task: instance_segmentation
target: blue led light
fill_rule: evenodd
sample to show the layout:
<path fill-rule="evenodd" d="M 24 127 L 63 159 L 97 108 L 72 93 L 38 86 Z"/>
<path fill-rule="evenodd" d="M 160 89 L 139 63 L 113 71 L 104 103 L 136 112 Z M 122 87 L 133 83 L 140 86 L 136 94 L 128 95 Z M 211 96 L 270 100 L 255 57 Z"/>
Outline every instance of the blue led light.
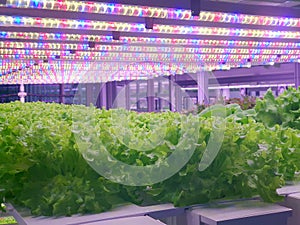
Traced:
<path fill-rule="evenodd" d="M 38 7 L 40 0 L 34 0 L 32 1 L 32 5 L 34 8 L 38 8 Z"/>
<path fill-rule="evenodd" d="M 85 22 L 84 20 L 78 20 L 78 27 L 83 28 L 84 28 Z"/>
<path fill-rule="evenodd" d="M 0 37 L 6 37 L 7 36 L 7 32 L 1 32 L 0 35 Z"/>
<path fill-rule="evenodd" d="M 234 23 L 240 22 L 239 19 L 238 14 L 234 14 Z"/>
<path fill-rule="evenodd" d="M 235 34 L 235 35 L 239 36 L 241 31 L 240 29 L 236 29 Z"/>
<path fill-rule="evenodd" d="M 139 11 L 138 16 L 142 17 L 143 15 L 143 11 L 140 7 Z"/>
<path fill-rule="evenodd" d="M 143 31 L 145 27 L 145 25 L 143 24 L 137 24 L 137 27 L 138 31 Z"/>
<path fill-rule="evenodd" d="M 21 24 L 22 20 L 21 21 L 21 17 L 15 17 L 14 20 L 14 24 L 18 24 L 17 25 Z"/>
<path fill-rule="evenodd" d="M 58 39 L 62 38 L 61 37 L 61 34 L 57 33 L 56 35 L 55 33 L 55 38 Z"/>
<path fill-rule="evenodd" d="M 89 45 L 87 44 L 83 44 L 83 49 L 85 50 L 89 49 Z"/>
<path fill-rule="evenodd" d="M 275 32 L 275 37 L 278 38 L 281 36 L 281 32 L 280 31 L 276 31 L 278 32 Z"/>
<path fill-rule="evenodd" d="M 29 55 L 30 54 L 30 50 L 28 49 L 26 49 L 25 52 L 26 55 Z"/>
<path fill-rule="evenodd" d="M 191 41 L 192 44 L 197 44 L 198 42 L 198 40 L 194 39 L 192 40 Z"/>
<path fill-rule="evenodd" d="M 114 11 L 115 5 L 115 4 L 110 3 L 112 4 L 107 4 L 108 8 L 107 6 L 107 11 L 108 13 L 112 13 Z"/>

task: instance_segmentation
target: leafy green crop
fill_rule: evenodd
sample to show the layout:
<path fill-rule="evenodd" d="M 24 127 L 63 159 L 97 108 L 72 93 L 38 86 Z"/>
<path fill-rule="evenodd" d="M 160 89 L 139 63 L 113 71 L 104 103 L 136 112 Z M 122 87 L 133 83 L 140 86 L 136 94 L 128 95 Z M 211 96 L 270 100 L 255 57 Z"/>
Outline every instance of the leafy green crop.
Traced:
<path fill-rule="evenodd" d="M 272 107 L 263 102 L 257 107 L 257 117 L 264 122 L 256 122 L 256 110 L 242 110 L 238 105 L 232 104 L 225 107 L 226 116 L 218 116 L 218 112 L 224 110 L 223 106 L 217 106 L 203 112 L 199 115 L 185 115 L 171 112 L 157 113 L 139 113 L 122 110 L 100 110 L 93 107 L 39 103 L 25 103 L 16 102 L 0 105 L 0 189 L 4 189 L 6 199 L 16 204 L 30 208 L 34 215 L 68 215 L 101 212 L 106 211 L 118 205 L 130 202 L 137 204 L 147 204 L 171 202 L 179 206 L 208 202 L 213 200 L 249 197 L 259 195 L 266 201 L 274 201 L 279 200 L 275 190 L 287 181 L 293 181 L 300 167 L 300 137 L 298 128 L 299 116 L 295 103 L 285 103 L 285 109 L 279 113 Z M 88 163 L 96 159 L 110 170 L 114 163 L 107 163 L 112 157 L 123 163 L 136 166 L 165 165 L 163 161 L 172 154 L 177 146 L 195 146 L 195 150 L 186 164 L 174 175 L 165 180 L 152 185 L 142 186 L 129 186 L 113 182 L 96 173 Z M 224 137 L 220 151 L 209 167 L 203 171 L 198 170 L 200 161 L 208 144 L 214 125 L 225 124 Z M 197 130 L 187 129 L 183 122 L 191 120 L 198 123 Z M 266 117 L 263 112 L 263 107 L 268 108 L 267 112 L 276 115 L 271 121 L 262 119 Z M 97 158 L 104 148 L 111 156 L 104 160 Z M 293 118 L 283 119 L 288 110 L 292 110 Z M 297 102 L 291 95 L 286 94 L 285 101 Z M 280 101 L 270 98 L 268 103 L 279 104 Z M 183 158 L 188 157 L 183 148 L 179 153 Z M 191 133 L 196 134 L 196 139 L 191 139 Z M 126 175 L 120 168 L 119 175 Z M 272 125 L 272 129 L 267 128 Z"/>
<path fill-rule="evenodd" d="M 255 108 L 257 112 L 257 120 L 263 123 L 268 127 L 272 127 L 277 124 L 282 125 L 280 126 L 294 128 L 300 130 L 300 88 L 297 90 L 293 88 L 290 88 L 282 94 L 276 98 L 274 96 L 271 90 L 267 92 L 263 99 L 258 99 Z"/>

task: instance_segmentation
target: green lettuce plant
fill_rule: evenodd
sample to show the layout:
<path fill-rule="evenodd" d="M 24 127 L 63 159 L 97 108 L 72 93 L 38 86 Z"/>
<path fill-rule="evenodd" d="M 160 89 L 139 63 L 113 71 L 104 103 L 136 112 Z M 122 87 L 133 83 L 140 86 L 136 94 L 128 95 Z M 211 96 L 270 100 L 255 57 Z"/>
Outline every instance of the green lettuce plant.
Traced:
<path fill-rule="evenodd" d="M 91 107 L 43 103 L 39 102 L 23 104 L 19 102 L 0 104 L 0 185 L 6 190 L 2 193 L 10 202 L 30 209 L 33 215 L 41 215 L 56 216 L 102 212 L 129 202 L 144 205 L 149 204 L 172 203 L 178 206 L 183 206 L 213 201 L 217 200 L 260 196 L 267 201 L 273 202 L 279 200 L 275 190 L 287 182 L 295 180 L 300 167 L 300 139 L 298 125 L 299 115 L 296 106 L 296 100 L 290 90 L 283 99 L 292 103 L 286 103 L 283 112 L 275 112 L 282 100 L 265 99 L 256 109 L 243 110 L 236 104 L 211 108 L 216 113 L 206 110 L 197 115 L 187 115 L 169 112 L 159 113 L 139 113 L 122 110 L 102 110 Z M 106 148 L 111 156 L 126 164 L 137 166 L 160 165 L 166 157 L 170 156 L 184 134 L 182 122 L 189 116 L 199 122 L 194 153 L 183 168 L 166 180 L 148 186 L 130 186 L 113 182 L 94 171 L 87 162 L 97 156 L 97 148 L 92 151 L 87 151 L 97 146 L 99 150 Z M 213 124 L 225 123 L 224 139 L 219 153 L 210 166 L 204 171 L 198 171 L 199 164 L 212 133 Z M 218 111 L 223 109 L 219 107 L 225 107 L 226 117 L 218 117 Z M 267 115 L 277 115 L 269 120 L 264 113 L 264 108 L 268 108 Z M 286 113 L 294 114 L 285 120 Z M 76 135 L 83 135 L 79 142 Z M 89 134 L 93 128 L 94 134 Z"/>

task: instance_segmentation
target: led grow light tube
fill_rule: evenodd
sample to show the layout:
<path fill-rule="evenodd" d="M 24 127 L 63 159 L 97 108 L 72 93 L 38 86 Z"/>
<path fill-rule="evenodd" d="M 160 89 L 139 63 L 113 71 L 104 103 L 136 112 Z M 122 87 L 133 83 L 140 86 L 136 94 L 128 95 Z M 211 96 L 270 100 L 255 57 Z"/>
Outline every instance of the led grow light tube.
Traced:
<path fill-rule="evenodd" d="M 179 20 L 187 20 L 209 22 L 253 25 L 270 26 L 300 27 L 300 19 L 298 18 L 267 16 L 261 16 L 241 14 L 232 13 L 216 12 L 201 11 L 200 15 L 195 17 L 191 15 L 190 10 L 178 9 L 170 9 L 154 7 L 126 5 L 120 4 L 76 1 L 62 0 L 7 0 L 6 5 L 7 7 L 22 8 L 28 8 L 52 10 L 76 12 L 94 13 L 98 14 L 117 15 L 141 17 L 148 17 Z"/>
<path fill-rule="evenodd" d="M 274 30 L 252 29 L 223 28 L 215 27 L 190 26 L 166 25 L 154 24 L 153 28 L 152 30 L 146 29 L 144 24 L 140 23 L 133 23 L 111 22 L 100 21 L 82 20 L 81 21 L 68 19 L 45 18 L 41 18 L 9 16 L 0 16 L 0 26 L 11 27 L 25 27 L 48 28 L 73 29 L 88 30 L 116 31 L 125 32 L 159 33 L 166 34 L 200 35 L 207 36 L 205 35 L 222 36 L 241 37 L 264 38 L 298 39 L 300 39 L 300 31 L 278 31 Z"/>
<path fill-rule="evenodd" d="M 211 40 L 189 39 L 167 38 L 158 38 L 154 37 L 150 38 L 144 37 L 129 37 L 121 36 L 119 41 L 113 40 L 112 36 L 90 35 L 71 34 L 51 33 L 22 32 L 8 32 L 2 31 L 0 34 L 0 38 L 7 39 L 33 40 L 44 41 L 69 41 L 86 42 L 85 46 L 88 48 L 88 41 L 99 42 L 113 42 L 127 44 L 150 44 L 173 45 L 178 45 L 201 46 L 208 46 L 243 47 L 275 48 L 300 48 L 300 42 L 275 42 L 267 41 L 263 42 L 253 41 L 223 40 Z"/>
<path fill-rule="evenodd" d="M 211 61 L 215 60 L 221 62 L 233 60 L 239 61 L 246 60 L 250 58 L 255 61 L 256 60 L 263 60 L 268 59 L 271 61 L 278 61 L 285 60 L 298 59 L 298 55 L 283 55 L 279 58 L 275 55 L 259 55 L 237 54 L 187 54 L 173 53 L 175 54 L 162 53 L 158 54 L 154 53 L 148 53 L 114 52 L 76 52 L 76 54 L 59 54 L 62 53 L 58 51 L 40 50 L 22 50 L 0 49 L 0 58 L 5 59 L 57 59 L 90 60 L 118 61 L 127 60 L 154 61 L 171 61 L 186 62 L 190 61 L 194 62 Z"/>
<path fill-rule="evenodd" d="M 227 48 L 227 49 L 215 47 L 216 48 L 201 48 L 197 47 L 191 48 L 192 47 L 154 46 L 149 46 L 145 45 L 141 46 L 127 45 L 95 45 L 95 48 L 91 49 L 94 51 L 125 52 L 135 52 L 164 53 L 168 52 L 179 53 L 194 54 L 192 53 L 221 54 L 274 54 L 279 55 L 288 54 L 300 54 L 300 49 L 273 49 L 237 48 Z M 88 51 L 92 50 L 88 48 L 87 44 L 71 44 L 49 43 L 44 43 L 22 42 L 7 42 L 0 42 L 0 48 L 11 49 L 26 49 L 26 51 L 34 50 L 38 49 L 49 50 L 63 50 L 65 54 L 75 54 L 70 52 L 72 50 L 84 50 Z"/>

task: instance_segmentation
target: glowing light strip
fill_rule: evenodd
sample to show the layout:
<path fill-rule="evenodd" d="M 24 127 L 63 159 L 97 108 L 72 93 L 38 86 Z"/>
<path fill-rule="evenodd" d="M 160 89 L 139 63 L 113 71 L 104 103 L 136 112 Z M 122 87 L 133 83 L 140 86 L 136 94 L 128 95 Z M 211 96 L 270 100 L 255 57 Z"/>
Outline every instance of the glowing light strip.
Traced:
<path fill-rule="evenodd" d="M 202 11 L 198 17 L 191 16 L 190 10 L 178 9 L 171 9 L 142 6 L 125 5 L 119 4 L 75 1 L 63 0 L 7 0 L 6 7 L 25 8 L 29 8 L 53 10 L 79 12 L 115 15 L 120 15 L 140 17 L 148 17 L 181 20 L 187 20 L 222 23 L 241 24 L 269 26 L 277 26 L 300 27 L 300 18 L 277 17 L 271 16 L 260 16 L 241 14 L 217 12 L 212 12 Z"/>
<path fill-rule="evenodd" d="M 258 49 L 248 48 L 250 49 L 242 48 L 226 48 L 228 49 L 220 48 L 200 48 L 178 47 L 170 47 L 142 46 L 120 45 L 95 45 L 95 48 L 91 49 L 94 51 L 125 52 L 133 52 L 166 53 L 166 52 L 191 54 L 196 53 L 224 54 L 300 54 L 300 50 L 286 49 Z M 64 51 L 63 55 L 64 54 L 72 54 L 69 50 L 91 50 L 87 44 L 70 44 L 48 43 L 43 43 L 21 42 L 0 42 L 0 48 L 4 48 L 8 51 L 12 51 L 17 54 L 23 54 L 20 52 L 24 52 L 24 50 L 18 52 L 17 50 L 23 49 L 30 54 L 35 54 L 31 52 L 34 49 L 53 50 Z"/>
<path fill-rule="evenodd" d="M 174 45 L 178 45 L 201 46 L 209 46 L 242 47 L 249 47 L 272 48 L 300 48 L 300 42 L 296 43 L 292 42 L 272 42 L 268 41 L 264 42 L 252 41 L 246 41 L 224 40 L 210 40 L 188 39 L 155 38 L 137 37 L 120 37 L 120 40 L 118 41 L 113 40 L 112 36 L 90 35 L 71 34 L 49 33 L 20 32 L 0 32 L 0 38 L 10 39 L 33 40 L 45 41 L 49 40 L 62 41 L 75 41 L 86 42 L 90 41 L 99 42 L 112 42 L 128 44 L 151 44 Z"/>
<path fill-rule="evenodd" d="M 47 28 L 75 29 L 86 30 L 95 30 L 112 31 L 131 32 L 154 33 L 172 34 L 195 35 L 201 35 L 205 36 L 207 35 L 220 36 L 241 37 L 264 38 L 298 39 L 300 39 L 300 31 L 280 31 L 256 29 L 243 29 L 229 28 L 207 27 L 186 26 L 168 25 L 164 25 L 154 24 L 153 30 L 146 29 L 144 23 L 130 23 L 112 22 L 96 21 L 82 20 L 82 21 L 67 19 L 43 18 L 21 17 L 4 16 L 0 16 L 0 26 L 28 27 Z"/>
<path fill-rule="evenodd" d="M 102 61 L 91 61 L 87 62 L 83 61 L 63 61 L 51 60 L 45 63 L 43 61 L 39 62 L 34 60 L 29 63 L 28 62 L 20 64 L 19 63 L 20 67 L 16 66 L 13 61 L 9 60 L 2 60 L 1 63 L 2 64 L 0 68 L 5 70 L 10 69 L 10 70 L 14 69 L 18 70 L 19 68 L 23 69 L 28 68 L 39 68 L 41 67 L 49 69 L 62 69 L 62 64 L 64 70 L 77 70 L 84 71 L 82 70 L 97 71 L 102 71 L 123 70 L 126 66 L 126 68 L 136 64 L 145 64 L 145 60 L 139 62 L 135 61 L 131 63 L 120 61 L 118 62 L 114 61 L 108 62 Z M 259 57 L 253 60 L 250 64 L 254 65 L 258 62 L 260 63 L 274 61 L 280 62 L 282 58 L 284 60 L 294 59 L 289 57 L 283 57 L 279 59 L 274 59 L 274 57 Z M 210 57 L 204 61 L 208 66 L 219 64 L 219 59 Z M 227 60 L 226 65 L 230 64 L 239 65 L 243 65 L 248 61 L 240 62 L 244 60 L 237 59 L 233 59 L 230 61 Z M 194 67 L 200 64 L 196 62 L 194 63 L 190 61 L 186 63 L 182 63 L 176 62 L 176 65 L 180 65 L 182 67 Z M 146 64 L 152 64 L 158 62 L 156 61 L 151 62 L 147 61 Z M 166 64 L 171 64 L 173 63 L 160 62 Z"/>
<path fill-rule="evenodd" d="M 238 61 L 247 60 L 250 58 L 253 60 L 270 59 L 276 60 L 287 59 L 298 59 L 299 55 L 283 55 L 278 58 L 277 55 L 255 55 L 227 54 L 182 54 L 176 53 L 172 54 L 164 53 L 159 54 L 153 53 L 143 53 L 109 52 L 76 52 L 76 54 L 61 54 L 59 55 L 60 51 L 53 51 L 53 52 L 46 50 L 20 50 L 12 51 L 8 49 L 1 49 L 0 52 L 0 58 L 7 59 L 56 59 L 58 55 L 59 59 L 88 60 L 118 61 L 127 60 L 141 61 L 145 60 L 158 61 L 176 61 L 187 62 L 185 61 L 201 62 L 205 60 L 219 60 L 219 62 L 231 60 L 240 60 Z"/>

